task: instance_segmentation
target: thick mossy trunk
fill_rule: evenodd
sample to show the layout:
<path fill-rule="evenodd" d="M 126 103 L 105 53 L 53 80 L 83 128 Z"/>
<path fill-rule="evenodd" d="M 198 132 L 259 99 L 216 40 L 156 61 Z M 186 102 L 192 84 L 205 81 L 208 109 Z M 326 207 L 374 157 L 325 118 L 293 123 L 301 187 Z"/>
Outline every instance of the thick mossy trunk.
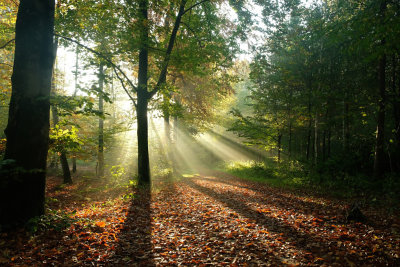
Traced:
<path fill-rule="evenodd" d="M 4 159 L 9 161 L 2 165 L 0 180 L 0 224 L 12 227 L 19 223 L 26 223 L 30 218 L 44 214 L 46 165 L 49 137 L 49 124 L 50 96 L 53 60 L 54 1 L 28 0 L 21 0 L 17 16 L 15 43 L 15 53 L 12 80 L 12 94 L 10 103 L 8 124 L 5 132 L 7 139 L 6 151 Z"/>

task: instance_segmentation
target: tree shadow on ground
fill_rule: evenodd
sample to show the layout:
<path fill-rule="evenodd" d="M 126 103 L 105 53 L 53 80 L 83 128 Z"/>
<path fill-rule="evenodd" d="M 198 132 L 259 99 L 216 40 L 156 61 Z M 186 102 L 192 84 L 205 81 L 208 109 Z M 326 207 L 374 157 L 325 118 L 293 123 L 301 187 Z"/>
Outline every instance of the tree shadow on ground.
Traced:
<path fill-rule="evenodd" d="M 244 217 L 255 221 L 258 225 L 266 227 L 268 231 L 283 238 L 286 248 L 296 254 L 302 255 L 300 259 L 301 263 L 305 261 L 310 263 L 317 264 L 321 259 L 325 263 L 331 264 L 336 263 L 348 265 L 348 261 L 351 262 L 355 261 L 362 264 L 373 264 L 372 259 L 365 258 L 360 260 L 356 255 L 349 255 L 347 249 L 341 246 L 344 242 L 350 242 L 355 241 L 355 237 L 348 235 L 342 235 L 339 240 L 334 238 L 328 240 L 324 234 L 319 232 L 318 228 L 311 230 L 300 228 L 296 228 L 291 224 L 286 222 L 284 218 L 272 216 L 269 214 L 261 213 L 251 208 L 242 201 L 237 199 L 236 195 L 204 186 L 199 184 L 200 178 L 184 179 L 184 183 L 192 188 L 220 202 L 239 214 Z M 399 260 L 388 255 L 380 255 L 384 257 L 387 265 L 399 264 Z M 333 257 L 333 252 L 340 251 L 344 255 L 340 257 Z"/>
<path fill-rule="evenodd" d="M 206 177 L 202 176 L 195 176 L 202 180 L 206 180 L 214 183 L 218 183 L 227 185 L 232 187 L 232 194 L 241 195 L 235 188 L 250 190 L 259 194 L 251 195 L 246 195 L 247 199 L 255 202 L 272 205 L 286 210 L 295 210 L 296 212 L 300 212 L 304 214 L 311 214 L 317 216 L 321 215 L 321 211 L 322 212 L 326 213 L 328 210 L 330 214 L 336 214 L 340 215 L 344 213 L 344 210 L 340 209 L 337 205 L 332 204 L 328 205 L 324 205 L 311 201 L 306 201 L 301 199 L 302 195 L 298 194 L 293 194 L 293 196 L 289 197 L 279 192 L 282 190 L 272 188 L 262 184 L 256 183 L 251 183 L 247 182 L 246 185 L 239 179 L 231 178 L 220 178 L 215 176 L 211 176 Z M 269 192 L 273 191 L 275 197 L 271 200 L 270 198 L 265 198 L 265 193 L 267 189 Z"/>
<path fill-rule="evenodd" d="M 151 186 L 139 188 L 135 190 L 133 199 L 126 213 L 127 213 L 126 219 L 118 237 L 118 243 L 115 249 L 115 255 L 110 260 L 115 266 L 155 266 L 152 248 L 152 238 L 151 231 L 152 220 L 150 204 L 151 206 Z"/>

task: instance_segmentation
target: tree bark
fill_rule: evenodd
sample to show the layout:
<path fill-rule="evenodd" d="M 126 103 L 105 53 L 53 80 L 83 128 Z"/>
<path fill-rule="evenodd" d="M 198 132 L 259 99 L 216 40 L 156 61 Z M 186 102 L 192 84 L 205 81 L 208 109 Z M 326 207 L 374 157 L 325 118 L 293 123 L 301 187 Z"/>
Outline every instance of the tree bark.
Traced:
<path fill-rule="evenodd" d="M 281 161 L 281 146 L 282 134 L 280 133 L 278 133 L 278 145 L 277 143 L 278 147 L 278 163 L 282 162 Z"/>
<path fill-rule="evenodd" d="M 318 126 L 318 115 L 317 111 L 315 115 L 314 126 L 314 163 L 316 166 L 318 162 L 319 152 L 318 154 L 319 147 L 319 143 Z"/>
<path fill-rule="evenodd" d="M 378 103 L 377 130 L 375 147 L 374 168 L 373 172 L 375 179 L 382 179 L 384 176 L 385 165 L 384 154 L 384 142 L 385 120 L 385 115 L 386 93 L 386 55 L 384 52 L 379 59 L 379 66 L 378 73 L 379 77 L 378 79 L 379 81 L 378 94 L 379 92 Z M 385 14 L 386 6 L 386 0 L 383 0 L 381 3 L 380 11 L 383 22 Z M 383 46 L 385 45 L 385 41 L 384 37 L 381 41 L 381 45 Z"/>
<path fill-rule="evenodd" d="M 72 158 L 72 172 L 75 173 L 76 173 L 77 169 L 76 158 L 75 154 Z"/>
<path fill-rule="evenodd" d="M 63 174 L 63 183 L 66 184 L 73 184 L 72 180 L 68 162 L 67 160 L 66 151 L 63 149 L 60 153 L 60 160 L 62 168 Z M 53 65 L 52 86 L 52 90 L 51 94 L 56 96 L 56 85 L 55 72 L 55 68 L 54 66 L 58 48 L 58 38 L 56 37 L 54 42 L 53 49 L 54 60 Z M 53 127 L 55 127 L 59 123 L 59 119 L 57 107 L 53 105 L 51 107 L 53 118 Z"/>
<path fill-rule="evenodd" d="M 103 178 L 104 174 L 104 122 L 103 118 L 99 117 L 98 134 L 98 176 Z M 99 104 L 98 102 L 100 112 L 103 113 L 104 109 L 103 102 L 103 96 L 102 96 L 104 84 L 104 74 L 103 63 L 100 63 L 99 68 L 99 92 L 100 90 L 99 99 Z"/>
<path fill-rule="evenodd" d="M 394 132 L 395 136 L 394 145 L 395 147 L 394 151 L 395 151 L 393 160 L 393 164 L 396 172 L 400 170 L 400 93 L 399 89 L 400 85 L 400 78 L 399 81 L 399 86 L 396 86 L 396 81 L 398 80 L 397 73 L 397 58 L 395 53 L 392 58 L 392 92 L 393 96 L 392 99 L 393 110 L 394 124 Z"/>
<path fill-rule="evenodd" d="M 63 183 L 66 184 L 72 184 L 73 182 L 72 180 L 68 162 L 67 159 L 67 155 L 66 151 L 60 151 L 60 162 L 62 167 L 63 175 Z M 51 108 L 52 110 L 53 120 L 53 124 L 54 128 L 59 122 L 59 119 L 58 114 L 57 107 L 53 105 Z"/>
<path fill-rule="evenodd" d="M 48 154 L 50 96 L 53 61 L 54 5 L 55 1 L 21 0 L 17 16 L 15 43 L 15 53 L 12 79 L 12 93 L 9 110 L 8 124 L 5 131 L 7 142 L 4 160 L 9 160 L 7 167 L 11 167 L 11 159 L 17 168 L 13 169 L 8 168 L 3 165 L 1 170 L 0 187 L 0 225 L 13 226 L 19 223 L 25 223 L 31 218 L 44 214 L 45 186 L 47 152 Z"/>
<path fill-rule="evenodd" d="M 74 92 L 73 96 L 75 97 L 78 91 L 78 79 L 79 61 L 79 45 L 76 45 L 76 49 L 75 54 L 76 54 L 75 63 L 74 82 Z M 72 157 L 72 172 L 75 173 L 76 173 L 77 169 L 76 162 L 76 157 L 75 152 Z"/>
<path fill-rule="evenodd" d="M 310 158 L 310 150 L 311 144 L 312 126 L 312 122 L 311 107 L 311 103 L 309 103 L 308 108 L 309 119 L 308 126 L 307 141 L 306 152 L 306 156 L 307 162 Z"/>
<path fill-rule="evenodd" d="M 138 149 L 138 181 L 139 185 L 150 185 L 150 168 L 148 146 L 148 121 L 147 114 L 149 93 L 148 92 L 148 84 L 147 80 L 148 68 L 148 47 L 149 37 L 148 14 L 148 0 L 139 0 L 139 10 L 140 38 L 139 65 L 138 77 L 137 108 L 136 108 L 138 128 L 137 127 Z"/>

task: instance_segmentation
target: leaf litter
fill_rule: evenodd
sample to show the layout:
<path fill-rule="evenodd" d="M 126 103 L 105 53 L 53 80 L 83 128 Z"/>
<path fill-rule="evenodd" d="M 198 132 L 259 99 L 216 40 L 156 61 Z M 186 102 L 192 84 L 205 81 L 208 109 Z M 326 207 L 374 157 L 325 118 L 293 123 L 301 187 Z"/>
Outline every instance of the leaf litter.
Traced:
<path fill-rule="evenodd" d="M 164 183 L 159 191 L 138 190 L 130 197 L 128 189 L 108 189 L 83 195 L 75 193 L 82 187 L 78 184 L 55 190 L 56 184 L 53 178 L 48 181 L 47 198 L 55 200 L 48 204 L 50 208 L 69 214 L 72 223 L 62 230 L 44 229 L 32 235 L 21 229 L 12 233 L 0 233 L 0 265 L 13 266 L 169 266 L 179 265 L 188 266 L 224 265 L 233 266 L 400 266 L 400 237 L 397 226 L 399 222 L 398 217 L 390 217 L 370 211 L 375 221 L 364 224 L 355 222 L 345 223 L 343 213 L 348 203 L 270 187 L 266 185 L 242 180 L 219 173 L 184 178 L 176 182 Z"/>

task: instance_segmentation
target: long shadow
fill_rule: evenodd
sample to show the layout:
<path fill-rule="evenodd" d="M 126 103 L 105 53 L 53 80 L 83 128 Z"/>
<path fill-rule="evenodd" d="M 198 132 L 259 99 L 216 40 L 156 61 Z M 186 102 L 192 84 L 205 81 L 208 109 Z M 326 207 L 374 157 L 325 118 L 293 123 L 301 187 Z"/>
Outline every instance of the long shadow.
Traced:
<path fill-rule="evenodd" d="M 156 259 L 161 259 L 160 252 L 165 251 L 169 251 L 173 255 L 177 255 L 177 262 L 171 257 L 162 260 L 161 265 L 176 266 L 178 262 L 184 266 L 199 266 L 197 265 L 209 266 L 217 264 L 231 264 L 238 257 L 237 253 L 241 253 L 247 256 L 251 255 L 264 256 L 257 259 L 259 264 L 260 260 L 272 266 L 282 266 L 286 264 L 278 257 L 274 255 L 274 251 L 270 249 L 266 249 L 262 241 L 252 240 L 255 243 L 260 243 L 253 247 L 246 246 L 250 241 L 245 241 L 239 246 L 234 245 L 227 247 L 226 244 L 232 244 L 232 237 L 227 237 L 214 230 L 213 223 L 218 224 L 222 218 L 217 218 L 207 219 L 206 224 L 203 217 L 215 208 L 207 202 L 202 202 L 198 195 L 205 196 L 201 192 L 197 192 L 188 196 L 182 193 L 181 189 L 177 189 L 177 184 L 172 184 L 161 191 L 157 197 L 158 205 L 155 209 L 154 214 L 162 225 L 161 229 L 163 230 L 161 240 L 154 240 L 155 251 L 154 255 Z M 189 252 L 184 251 L 176 246 L 176 240 L 181 240 L 185 239 L 185 250 L 189 248 Z M 211 253 L 204 252 L 205 243 L 215 251 Z M 237 264 L 246 263 L 239 256 Z M 186 205 L 195 206 L 195 212 Z M 155 210 L 162 210 L 161 214 Z M 234 252 L 229 249 L 235 248 Z M 193 247 L 193 254 L 190 252 Z M 253 267 L 255 263 L 250 263 Z M 235 244 L 239 242 L 236 239 Z M 216 246 L 215 242 L 219 243 Z"/>
<path fill-rule="evenodd" d="M 115 249 L 115 255 L 110 260 L 114 266 L 155 266 L 154 258 L 152 248 L 152 240 L 151 236 L 152 226 L 152 220 L 150 204 L 151 204 L 151 186 L 135 189 L 134 198 L 131 204 L 126 212 L 128 213 L 124 224 L 118 237 L 118 244 Z"/>
<path fill-rule="evenodd" d="M 311 235 L 305 232 L 300 232 L 294 228 L 288 225 L 284 225 L 280 220 L 270 217 L 251 209 L 244 203 L 233 198 L 232 194 L 219 193 L 209 188 L 200 185 L 194 182 L 194 179 L 187 179 L 183 181 L 189 186 L 196 190 L 209 196 L 221 202 L 244 217 L 254 220 L 257 224 L 265 226 L 269 232 L 280 235 L 288 240 L 297 240 L 291 243 L 295 248 L 306 253 L 312 253 L 314 256 L 322 258 L 331 251 L 338 248 L 329 242 L 324 241 L 322 237 L 320 238 Z"/>
<path fill-rule="evenodd" d="M 333 213 L 339 213 L 339 210 L 317 203 L 304 201 L 296 197 L 291 198 L 279 193 L 275 189 L 272 193 L 276 196 L 273 201 L 266 199 L 263 195 L 259 196 L 246 196 L 246 198 L 255 202 L 266 204 L 271 204 L 279 208 L 287 210 L 294 210 L 299 211 L 304 214 L 320 215 L 320 213 L 324 211 L 329 210 Z M 232 183 L 228 178 L 224 179 L 225 178 L 212 177 L 212 178 L 201 176 L 196 176 L 199 180 L 203 180 L 208 181 L 225 184 L 234 187 L 242 188 L 263 194 L 265 194 L 265 186 L 261 184 L 256 184 L 253 186 L 245 186 L 240 184 L 234 183 L 237 182 L 239 183 L 244 182 L 239 179 L 234 179 Z M 239 193 L 231 192 L 234 194 L 239 195 Z M 290 203 L 290 207 L 288 207 L 288 203 Z"/>
<path fill-rule="evenodd" d="M 304 231 L 298 230 L 290 225 L 287 225 L 277 218 L 267 216 L 250 208 L 244 203 L 235 199 L 235 196 L 230 193 L 219 193 L 214 190 L 195 183 L 195 179 L 186 179 L 184 182 L 189 186 L 196 190 L 209 196 L 221 202 L 239 214 L 249 219 L 253 219 L 257 224 L 266 226 L 270 232 L 281 235 L 285 239 L 290 240 L 290 244 L 299 250 L 306 252 L 306 254 L 325 259 L 325 263 L 330 263 L 337 262 L 337 259 L 330 257 L 325 257 L 332 251 L 336 251 L 341 249 L 339 243 L 343 242 L 336 242 L 323 236 L 318 236 L 318 233 L 314 233 L 306 229 Z M 385 266 L 400 266 L 400 259 L 387 255 L 382 255 L 380 256 L 385 259 Z M 353 258 L 363 264 L 371 266 L 373 262 L 369 257 L 363 259 L 355 257 L 354 255 L 344 254 L 345 257 L 340 260 L 348 260 Z M 353 241 L 353 246 L 366 249 L 364 242 L 358 242 L 357 246 Z M 341 240 L 349 240 L 353 238 L 341 236 Z M 378 265 L 382 265 L 381 261 Z M 368 248 L 372 250 L 372 247 Z"/>

